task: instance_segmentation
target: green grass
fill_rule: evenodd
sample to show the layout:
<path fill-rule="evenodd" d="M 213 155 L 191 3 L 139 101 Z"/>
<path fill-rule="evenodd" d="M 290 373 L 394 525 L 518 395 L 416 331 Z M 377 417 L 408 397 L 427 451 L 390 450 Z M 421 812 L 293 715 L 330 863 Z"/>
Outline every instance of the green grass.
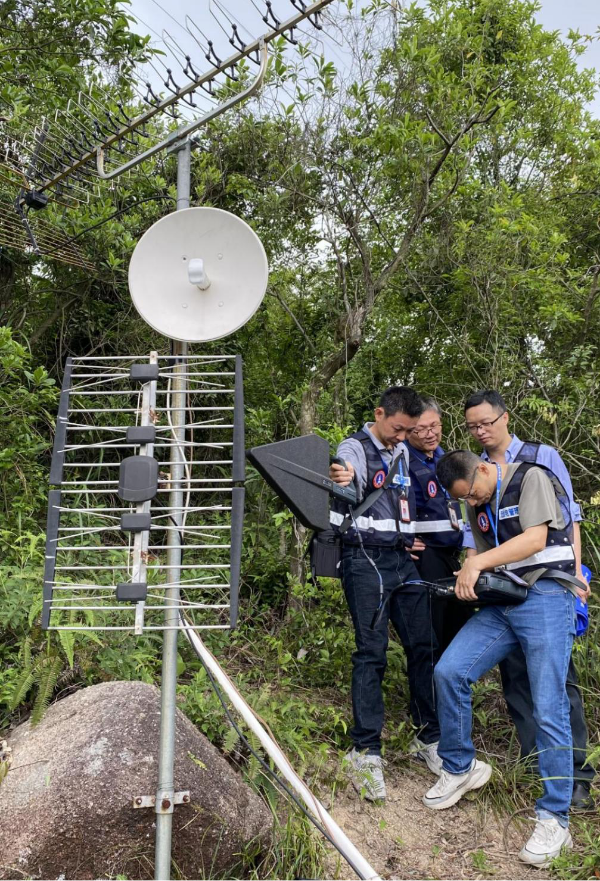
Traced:
<path fill-rule="evenodd" d="M 214 632 L 206 640 L 252 706 L 267 723 L 297 770 L 308 782 L 332 790 L 343 784 L 335 770 L 349 743 L 347 731 L 351 720 L 350 681 L 353 634 L 339 582 L 323 580 L 319 588 L 292 586 L 296 602 L 281 615 L 247 597 L 243 605 L 245 615 L 234 634 Z M 11 712 L 16 688 L 23 688 L 23 646 L 29 637 L 31 665 L 39 658 L 60 658 L 62 674 L 73 684 L 85 685 L 112 679 L 140 679 L 158 682 L 159 668 L 158 638 L 127 639 L 127 650 L 107 638 L 101 647 L 88 640 L 77 640 L 71 652 L 30 621 L 30 611 L 41 580 L 41 559 L 31 558 L 24 561 L 19 580 L 22 590 L 13 591 L 14 570 L 3 585 L 0 567 L 0 591 L 6 600 L 0 608 L 0 710 L 1 728 L 30 715 L 40 688 L 33 683 L 21 696 L 18 706 Z M 254 843 L 240 858 L 237 878 L 316 878 L 324 876 L 325 847 L 310 823 L 278 796 L 259 765 L 229 725 L 200 664 L 184 641 L 180 645 L 179 706 L 268 799 L 277 818 L 274 844 L 265 854 Z M 514 850 L 513 840 L 526 831 L 518 819 L 531 813 L 541 785 L 530 768 L 518 760 L 518 744 L 504 705 L 498 674 L 493 673 L 474 687 L 474 742 L 479 752 L 496 766 L 492 782 L 478 796 L 483 809 L 491 809 L 505 820 L 519 812 L 507 829 L 507 839 Z M 391 641 L 384 689 L 387 708 L 384 742 L 387 761 L 402 765 L 414 732 L 408 714 L 408 692 L 404 651 L 396 640 Z M 593 598 L 590 611 L 590 632 L 576 644 L 575 655 L 585 697 L 592 749 L 598 753 L 600 708 L 600 604 Z M 559 858 L 553 871 L 557 878 L 600 878 L 600 812 L 572 819 L 575 849 Z M 473 873 L 490 874 L 490 866 L 484 851 L 472 852 Z"/>

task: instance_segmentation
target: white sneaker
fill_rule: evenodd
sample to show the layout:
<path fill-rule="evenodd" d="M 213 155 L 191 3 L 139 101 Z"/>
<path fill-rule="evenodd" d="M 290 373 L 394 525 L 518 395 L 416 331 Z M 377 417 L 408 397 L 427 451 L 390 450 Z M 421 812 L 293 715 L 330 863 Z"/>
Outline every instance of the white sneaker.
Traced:
<path fill-rule="evenodd" d="M 519 854 L 519 859 L 533 866 L 542 868 L 548 866 L 553 859 L 558 856 L 563 847 L 573 847 L 573 841 L 568 827 L 562 827 L 556 818 L 537 818 L 533 833 Z"/>
<path fill-rule="evenodd" d="M 438 754 L 438 742 L 427 744 L 423 743 L 416 735 L 412 741 L 412 755 L 426 763 L 430 771 L 439 777 L 442 771 L 442 760 Z"/>
<path fill-rule="evenodd" d="M 365 754 L 354 749 L 343 758 L 342 769 L 348 774 L 355 789 L 367 799 L 373 801 L 386 799 L 386 790 L 383 772 L 383 761 L 381 756 Z"/>
<path fill-rule="evenodd" d="M 470 769 L 465 774 L 451 774 L 443 769 L 437 782 L 426 794 L 423 798 L 423 802 L 427 807 L 437 810 L 446 809 L 457 803 L 466 792 L 483 787 L 490 779 L 492 772 L 492 767 L 487 763 L 474 759 Z"/>

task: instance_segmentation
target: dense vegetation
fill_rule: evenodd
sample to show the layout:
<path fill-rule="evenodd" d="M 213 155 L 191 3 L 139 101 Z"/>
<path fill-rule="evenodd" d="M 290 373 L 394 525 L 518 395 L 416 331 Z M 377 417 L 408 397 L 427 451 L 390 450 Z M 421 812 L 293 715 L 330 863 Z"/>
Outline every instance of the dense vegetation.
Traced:
<path fill-rule="evenodd" d="M 397 381 L 437 396 L 444 409 L 446 446 L 465 444 L 460 403 L 472 388 L 495 385 L 505 393 L 518 435 L 555 444 L 566 458 L 583 512 L 584 561 L 600 572 L 600 404 L 598 399 L 600 315 L 600 123 L 585 110 L 598 76 L 575 65 L 586 39 L 574 33 L 566 41 L 536 25 L 530 0 L 435 0 L 400 12 L 377 0 L 362 14 L 339 22 L 338 36 L 347 42 L 348 67 L 340 72 L 320 58 L 299 66 L 279 52 L 260 100 L 216 121 L 203 133 L 193 162 L 193 204 L 217 206 L 237 213 L 252 224 L 266 246 L 272 270 L 269 291 L 261 311 L 226 347 L 244 354 L 248 443 L 269 442 L 316 429 L 334 443 L 368 415 L 378 390 Z M 96 269 L 93 273 L 3 247 L 0 252 L 0 730 L 80 686 L 114 678 L 158 679 L 159 654 L 154 639 L 105 641 L 47 637 L 38 629 L 47 475 L 61 366 L 68 354 L 143 352 L 162 345 L 132 312 L 126 285 L 126 265 L 137 238 L 168 209 L 174 196 L 174 159 L 161 157 L 119 188 L 65 214 L 51 206 L 47 216 L 73 236 Z M 338 582 L 303 584 L 303 532 L 257 479 L 250 481 L 244 560 L 242 624 L 234 635 L 210 642 L 300 767 L 345 746 L 349 706 L 351 632 Z M 37 118 L 61 107 L 83 87 L 132 100 L 129 65 L 147 50 L 114 0 L 6 1 L 0 9 L 0 116 L 13 132 L 27 133 Z M 182 650 L 180 688 L 187 714 L 219 745 L 245 762 L 198 664 Z M 495 680 L 477 689 L 478 744 L 504 757 L 515 748 Z M 593 749 L 598 752 L 600 716 L 598 606 L 592 599 L 592 632 L 575 647 L 585 693 Z M 406 690 L 402 650 L 394 643 L 386 683 L 388 696 L 387 755 L 393 761 L 411 737 L 402 695 Z M 561 877 L 592 877 L 600 872 L 600 854 L 592 821 L 586 822 L 578 852 L 564 859 Z M 261 868 L 283 877 L 316 877 L 310 861 Z M 528 796 L 507 773 L 503 804 L 521 808 Z M 245 770 L 256 781 L 260 771 L 250 763 Z M 294 97 L 281 103 L 280 84 Z M 35 51 L 50 42 L 52 52 Z"/>

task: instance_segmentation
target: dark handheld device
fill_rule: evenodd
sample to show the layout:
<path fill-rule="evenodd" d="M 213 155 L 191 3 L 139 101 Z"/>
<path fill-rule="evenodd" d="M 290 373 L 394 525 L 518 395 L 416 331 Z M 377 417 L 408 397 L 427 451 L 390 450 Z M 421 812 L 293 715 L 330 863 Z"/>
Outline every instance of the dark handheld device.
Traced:
<path fill-rule="evenodd" d="M 484 605 L 514 605 L 522 603 L 527 597 L 528 586 L 518 577 L 489 572 L 482 572 L 474 588 L 477 597 L 477 601 L 462 600 L 456 597 L 454 590 L 457 578 L 452 577 L 440 579 L 436 582 L 420 581 L 412 581 L 407 583 L 419 585 L 438 596 L 445 597 L 468 606 L 476 607 Z M 375 614 L 371 623 L 371 629 L 375 628 L 383 615 L 385 607 L 395 593 L 404 587 L 403 583 L 392 591 L 383 601 Z"/>
<path fill-rule="evenodd" d="M 456 581 L 454 577 L 441 579 L 430 585 L 430 589 L 437 595 L 453 598 L 458 602 L 473 606 L 484 605 L 500 605 L 519 604 L 526 599 L 528 589 L 526 585 L 518 583 L 508 576 L 500 573 L 482 572 L 475 586 L 474 590 L 478 598 L 476 601 L 462 600 L 456 597 L 454 591 Z"/>
<path fill-rule="evenodd" d="M 356 505 L 357 499 L 357 494 L 355 484 L 351 483 L 347 486 L 341 486 L 332 481 L 332 485 L 330 491 L 333 496 L 346 501 L 351 506 Z M 331 464 L 339 464 L 345 469 L 347 469 L 347 464 L 344 459 L 336 456 L 331 458 Z"/>

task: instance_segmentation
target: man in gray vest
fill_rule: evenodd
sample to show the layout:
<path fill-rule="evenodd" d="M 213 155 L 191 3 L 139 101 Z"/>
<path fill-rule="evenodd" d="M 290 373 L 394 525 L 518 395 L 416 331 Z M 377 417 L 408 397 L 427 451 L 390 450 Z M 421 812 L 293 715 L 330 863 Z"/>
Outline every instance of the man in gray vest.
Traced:
<path fill-rule="evenodd" d="M 444 455 L 437 466 L 438 479 L 453 498 L 466 501 L 469 519 L 477 550 L 467 558 L 457 576 L 455 589 L 458 600 L 478 601 L 474 589 L 481 573 L 502 570 L 527 587 L 521 604 L 485 605 L 464 625 L 438 663 L 435 674 L 441 732 L 439 753 L 444 765 L 439 780 L 422 798 L 426 806 L 439 811 L 457 803 L 467 791 L 481 788 L 490 778 L 493 767 L 477 759 L 471 735 L 471 685 L 519 646 L 525 654 L 533 698 L 537 748 L 544 791 L 536 803 L 536 824 L 531 836 L 519 854 L 521 861 L 544 868 L 566 847 L 573 846 L 568 821 L 572 790 L 573 758 L 566 676 L 575 630 L 575 555 L 571 540 L 570 517 L 560 482 L 548 470 L 525 462 L 498 464 L 482 461 L 472 451 L 458 450 Z"/>
<path fill-rule="evenodd" d="M 529 441 L 524 442 L 509 431 L 509 416 L 505 401 L 499 392 L 493 389 L 474 392 L 467 399 L 464 406 L 466 427 L 475 440 L 483 449 L 481 456 L 482 460 L 502 465 L 522 461 L 544 466 L 557 477 L 567 493 L 570 517 L 572 521 L 576 574 L 580 581 L 585 584 L 581 569 L 580 507 L 575 501 L 569 473 L 557 450 L 550 446 Z M 536 754 L 533 704 L 524 655 L 520 647 L 500 664 L 503 689 L 508 709 L 517 731 L 523 757 Z M 586 763 L 588 736 L 581 693 L 578 684 L 576 671 L 571 658 L 567 676 L 567 693 L 569 698 L 574 757 L 574 781 L 572 809 L 594 809 L 594 802 L 590 790 L 595 774 L 594 769 Z M 464 546 L 468 555 L 475 553 L 475 543 L 468 523 L 465 530 Z M 587 592 L 580 590 L 579 595 L 587 602 Z"/>
<path fill-rule="evenodd" d="M 372 421 L 340 444 L 336 455 L 346 462 L 346 468 L 333 464 L 329 474 L 338 484 L 347 485 L 354 479 L 359 502 L 376 490 L 381 490 L 373 504 L 351 520 L 351 526 L 343 532 L 341 575 L 343 587 L 355 630 L 356 650 L 352 656 L 352 693 L 354 725 L 350 733 L 355 747 L 345 758 L 345 766 L 356 788 L 372 800 L 383 799 L 386 794 L 381 755 L 381 736 L 384 718 L 382 687 L 388 642 L 388 621 L 392 622 L 405 650 L 410 693 L 410 712 L 418 733 L 414 743 L 416 753 L 435 774 L 441 771 L 436 747 L 439 735 L 433 687 L 433 669 L 436 658 L 436 646 L 429 619 L 427 592 L 418 584 L 419 576 L 407 548 L 413 543 L 415 508 L 408 468 L 408 456 L 403 441 L 408 430 L 414 426 L 424 407 L 415 390 L 400 386 L 387 389 L 382 395 Z M 342 527 L 348 514 L 347 507 L 334 505 L 331 516 L 334 527 Z"/>

